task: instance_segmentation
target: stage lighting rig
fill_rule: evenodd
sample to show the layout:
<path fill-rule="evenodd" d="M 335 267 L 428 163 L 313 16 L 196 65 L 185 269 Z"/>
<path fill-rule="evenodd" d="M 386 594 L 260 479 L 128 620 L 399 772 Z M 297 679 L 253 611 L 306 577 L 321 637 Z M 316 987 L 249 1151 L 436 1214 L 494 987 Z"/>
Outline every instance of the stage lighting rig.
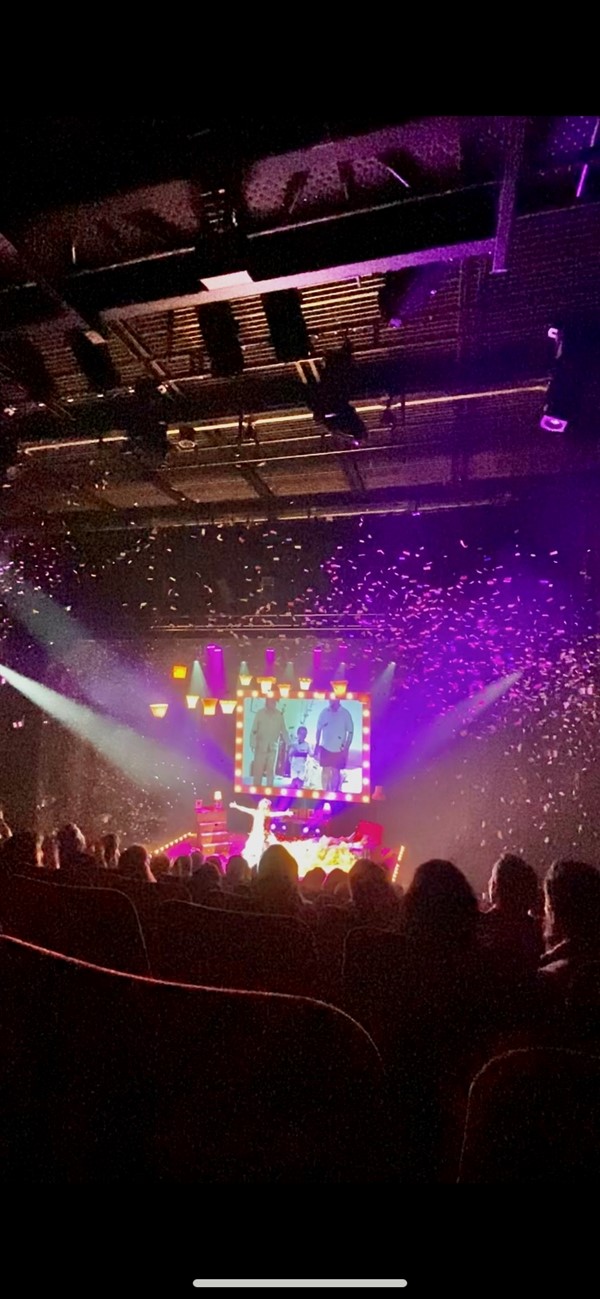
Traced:
<path fill-rule="evenodd" d="M 349 439 L 355 446 L 367 440 L 368 434 L 367 428 L 350 401 L 352 378 L 352 349 L 348 340 L 342 347 L 333 352 L 326 354 L 319 381 L 307 380 L 305 393 L 307 403 L 317 421 L 326 429 Z"/>
<path fill-rule="evenodd" d="M 150 379 L 137 381 L 131 407 L 127 416 L 128 450 L 138 455 L 142 460 L 153 463 L 158 467 L 163 463 L 169 449 L 166 414 L 164 407 L 164 394 L 158 390 L 154 381 Z"/>
<path fill-rule="evenodd" d="M 18 440 L 16 424 L 14 419 L 15 407 L 7 407 L 0 416 L 0 488 L 9 486 L 11 481 L 18 473 L 16 465 L 18 446 Z"/>
<path fill-rule="evenodd" d="M 386 273 L 378 295 L 379 310 L 384 323 L 392 328 L 399 329 L 422 308 L 435 298 L 448 271 L 447 264 L 433 264 L 417 267 L 410 267 Z"/>
<path fill-rule="evenodd" d="M 551 377 L 539 428 L 552 433 L 573 432 L 582 436 L 594 438 L 600 436 L 600 321 L 587 320 L 553 325 L 548 331 L 548 337 L 553 341 L 555 354 Z"/>

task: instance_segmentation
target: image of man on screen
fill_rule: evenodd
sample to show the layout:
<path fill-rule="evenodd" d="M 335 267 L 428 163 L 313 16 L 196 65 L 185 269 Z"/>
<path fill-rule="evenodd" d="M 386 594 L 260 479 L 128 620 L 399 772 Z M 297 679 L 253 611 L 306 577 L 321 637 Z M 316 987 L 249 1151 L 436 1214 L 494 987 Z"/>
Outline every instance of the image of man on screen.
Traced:
<path fill-rule="evenodd" d="M 250 748 L 252 753 L 251 776 L 253 785 L 261 786 L 264 777 L 267 788 L 273 786 L 275 773 L 275 769 L 280 743 L 288 747 L 289 737 L 283 716 L 277 705 L 276 697 L 267 697 L 263 708 L 259 709 L 255 716 L 250 735 Z"/>
<path fill-rule="evenodd" d="M 335 697 L 320 714 L 317 725 L 315 753 L 322 770 L 322 790 L 335 792 L 340 789 L 342 769 L 347 765 L 349 751 L 354 733 L 354 726 L 350 712 L 343 707 L 339 699 Z"/>

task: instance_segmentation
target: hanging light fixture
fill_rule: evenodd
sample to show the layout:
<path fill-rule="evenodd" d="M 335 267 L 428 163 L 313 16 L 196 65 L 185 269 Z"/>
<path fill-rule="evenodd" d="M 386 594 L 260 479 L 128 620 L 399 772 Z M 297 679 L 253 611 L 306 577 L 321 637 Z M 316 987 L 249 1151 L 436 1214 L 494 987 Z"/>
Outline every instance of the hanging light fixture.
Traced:
<path fill-rule="evenodd" d="M 187 694 L 186 697 L 186 702 L 188 710 L 194 710 L 196 707 L 199 699 L 199 695 L 195 694 Z"/>
<path fill-rule="evenodd" d="M 187 667 L 181 664 L 177 664 L 172 667 L 172 678 L 176 680 L 185 680 L 187 675 Z"/>
<path fill-rule="evenodd" d="M 347 692 L 348 684 L 347 680 L 332 680 L 331 685 L 336 698 L 344 698 Z"/>
<path fill-rule="evenodd" d="M 262 694 L 269 695 L 276 684 L 276 677 L 272 676 L 262 676 L 257 678 L 257 683 L 259 684 Z"/>
<path fill-rule="evenodd" d="M 278 688 L 281 698 L 288 698 L 290 694 L 291 687 L 290 683 L 284 682 L 280 683 Z"/>
<path fill-rule="evenodd" d="M 299 685 L 301 690 L 306 691 L 310 689 L 312 679 L 309 677 L 299 677 Z"/>
<path fill-rule="evenodd" d="M 251 674 L 247 673 L 239 673 L 239 679 L 240 685 L 245 688 L 247 688 L 251 686 L 253 678 Z"/>
<path fill-rule="evenodd" d="M 202 698 L 203 715 L 208 716 L 215 716 L 218 701 L 216 698 Z"/>
<path fill-rule="evenodd" d="M 151 713 L 154 717 L 160 719 L 164 718 L 168 710 L 168 703 L 152 703 L 149 705 Z"/>
<path fill-rule="evenodd" d="M 222 713 L 226 715 L 231 715 L 235 710 L 237 703 L 236 699 L 220 699 L 220 705 Z"/>

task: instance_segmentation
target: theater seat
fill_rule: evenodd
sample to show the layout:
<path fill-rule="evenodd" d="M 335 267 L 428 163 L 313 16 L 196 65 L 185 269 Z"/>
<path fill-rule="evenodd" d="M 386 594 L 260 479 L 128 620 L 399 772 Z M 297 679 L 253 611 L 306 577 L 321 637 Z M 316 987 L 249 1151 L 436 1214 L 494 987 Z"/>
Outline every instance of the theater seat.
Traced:
<path fill-rule="evenodd" d="M 562 1049 L 524 1049 L 508 1052 L 491 1060 L 477 1075 L 470 1090 L 459 1180 L 466 1183 L 536 1183 L 577 1185 L 600 1182 L 600 1046 L 597 1055 Z"/>
<path fill-rule="evenodd" d="M 83 887 L 61 886 L 17 876 L 4 881 L 0 893 L 0 926 L 4 932 L 64 954 L 133 973 L 149 973 L 149 965 L 145 943 L 137 913 L 130 899 L 117 890 Z"/>
<path fill-rule="evenodd" d="M 254 912 L 239 912 L 179 902 L 168 902 L 160 908 L 158 940 L 151 953 L 152 969 L 157 977 L 212 986 L 313 995 L 316 991 L 316 946 L 310 930 L 301 922 L 292 917 L 267 915 Z"/>
<path fill-rule="evenodd" d="M 12 1188 L 17 1183 L 296 1183 L 360 1183 L 387 1180 L 389 1165 L 383 1137 L 390 1127 L 384 1112 L 384 1076 L 378 1052 L 364 1031 L 349 1017 L 329 1006 L 303 998 L 199 988 L 117 973 L 61 956 L 0 935 L 0 1180 Z"/>

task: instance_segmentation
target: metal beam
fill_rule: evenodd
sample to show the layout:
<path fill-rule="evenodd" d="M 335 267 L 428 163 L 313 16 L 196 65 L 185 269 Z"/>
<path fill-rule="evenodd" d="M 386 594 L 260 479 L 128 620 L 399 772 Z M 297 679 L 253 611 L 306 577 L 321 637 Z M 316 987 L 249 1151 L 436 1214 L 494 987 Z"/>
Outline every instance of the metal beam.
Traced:
<path fill-rule="evenodd" d="M 366 498 L 367 488 L 361 471 L 358 463 L 354 455 L 339 455 L 338 462 L 342 468 L 349 485 L 354 492 Z"/>
<path fill-rule="evenodd" d="M 506 273 L 508 248 L 514 219 L 518 179 L 522 161 L 525 136 L 525 119 L 520 117 L 512 120 L 508 127 L 504 172 L 499 196 L 496 231 L 492 263 L 492 273 Z"/>
<path fill-rule="evenodd" d="M 473 479 L 464 482 L 433 485 L 408 485 L 371 491 L 368 501 L 359 501 L 345 493 L 311 495 L 296 499 L 274 497 L 271 503 L 249 499 L 228 504 L 219 503 L 182 506 L 178 509 L 146 507 L 113 515 L 108 514 L 73 512 L 66 517 L 44 515 L 44 534 L 62 535 L 80 532 L 150 530 L 169 528 L 265 523 L 273 519 L 284 521 L 342 518 L 490 505 L 501 506 L 516 500 L 529 499 L 539 501 L 539 493 L 545 489 L 564 495 L 565 474 L 549 472 L 534 476 Z M 567 476 L 570 485 L 592 493 L 595 499 L 600 493 L 600 469 L 591 469 Z M 3 534 L 8 535 L 28 535 L 40 525 L 28 515 L 3 519 Z"/>
<path fill-rule="evenodd" d="M 100 315 L 107 322 L 191 307 L 212 302 L 259 296 L 292 288 L 302 289 L 369 276 L 395 270 L 441 262 L 457 262 L 467 257 L 492 254 L 494 247 L 494 238 L 488 238 L 446 246 L 440 246 L 408 253 L 331 266 L 321 270 L 301 272 L 262 280 L 241 279 L 218 288 L 200 290 L 194 293 L 165 298 L 144 303 L 138 302 L 103 310 Z"/>
<path fill-rule="evenodd" d="M 112 321 L 111 330 L 123 344 L 131 356 L 141 361 L 150 376 L 157 380 L 168 384 L 169 391 L 181 396 L 182 391 L 179 385 L 171 377 L 161 362 L 154 358 L 137 336 L 132 328 L 124 321 Z"/>
<path fill-rule="evenodd" d="M 232 461 L 230 457 L 222 463 L 227 467 L 235 466 L 252 488 L 258 497 L 264 500 L 275 500 L 275 496 L 254 465 L 245 463 L 239 456 L 240 448 L 237 442 L 234 448 L 236 458 Z M 215 436 L 214 432 L 205 432 L 205 436 L 210 445 L 222 451 L 222 445 Z"/>

